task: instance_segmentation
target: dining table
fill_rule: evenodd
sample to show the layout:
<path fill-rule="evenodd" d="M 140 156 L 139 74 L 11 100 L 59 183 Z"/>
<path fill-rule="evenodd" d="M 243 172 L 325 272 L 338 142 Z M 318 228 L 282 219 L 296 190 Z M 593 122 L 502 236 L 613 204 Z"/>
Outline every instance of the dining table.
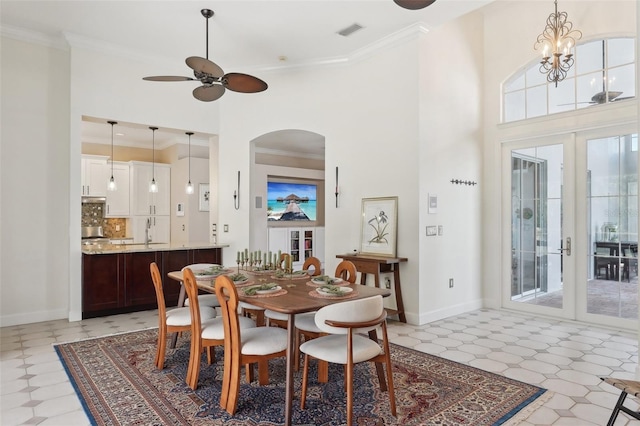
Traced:
<path fill-rule="evenodd" d="M 305 274 L 285 274 L 281 276 L 276 275 L 274 271 L 255 271 L 232 268 L 231 273 L 241 273 L 247 275 L 248 281 L 238 285 L 238 300 L 266 309 L 284 314 L 288 316 L 287 336 L 288 340 L 287 344 L 285 394 L 284 425 L 291 425 L 294 390 L 294 357 L 297 352 L 295 348 L 296 340 L 295 315 L 315 311 L 325 306 L 345 301 L 361 299 L 378 295 L 388 297 L 392 293 L 388 289 L 359 284 L 342 285 L 346 288 L 352 288 L 351 292 L 341 296 L 322 295 L 317 290 L 318 286 L 311 281 L 312 277 Z M 253 295 L 246 295 L 241 289 L 253 285 L 268 284 L 277 284 L 281 289 L 278 293 L 266 295 L 259 294 Z M 214 278 L 206 280 L 197 280 L 198 288 L 205 292 L 214 293 Z M 174 271 L 168 273 L 169 278 L 182 283 L 182 271 Z M 379 379 L 384 383 L 384 374 L 382 365 L 377 363 L 376 368 Z M 179 306 L 183 306 L 184 300 L 183 289 L 180 291 Z M 369 333 L 371 339 L 376 339 L 375 331 Z"/>

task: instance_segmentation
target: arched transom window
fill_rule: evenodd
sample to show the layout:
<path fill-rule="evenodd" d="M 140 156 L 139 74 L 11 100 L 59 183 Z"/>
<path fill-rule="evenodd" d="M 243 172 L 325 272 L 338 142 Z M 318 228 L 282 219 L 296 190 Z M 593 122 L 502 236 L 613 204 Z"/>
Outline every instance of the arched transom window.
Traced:
<path fill-rule="evenodd" d="M 518 72 L 503 85 L 503 122 L 508 122 L 594 106 L 611 102 L 616 102 L 635 97 L 635 38 L 611 38 L 592 41 L 577 45 L 574 58 L 575 62 L 565 79 L 556 85 L 546 81 L 546 74 L 539 72 L 539 61 Z"/>

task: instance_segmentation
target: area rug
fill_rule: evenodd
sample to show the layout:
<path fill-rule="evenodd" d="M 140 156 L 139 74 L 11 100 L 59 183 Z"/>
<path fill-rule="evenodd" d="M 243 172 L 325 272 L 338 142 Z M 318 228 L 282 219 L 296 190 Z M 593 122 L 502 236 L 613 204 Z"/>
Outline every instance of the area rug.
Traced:
<path fill-rule="evenodd" d="M 157 330 L 146 330 L 57 345 L 56 350 L 92 424 L 103 425 L 252 425 L 268 426 L 283 424 L 285 359 L 271 360 L 270 365 L 270 385 L 264 386 L 242 382 L 236 415 L 232 416 L 218 406 L 222 373 L 222 348 L 216 348 L 216 363 L 209 367 L 204 356 L 197 390 L 192 391 L 185 382 L 189 351 L 188 333 L 179 339 L 176 349 L 168 349 L 164 368 L 161 372 L 154 367 Z M 398 417 L 391 416 L 387 392 L 382 392 L 372 363 L 357 364 L 355 372 L 354 418 L 358 425 L 496 425 L 515 424 L 546 399 L 544 389 L 451 361 L 392 344 L 391 350 Z M 330 365 L 330 383 L 318 384 L 314 362 L 311 366 L 306 410 L 299 409 L 301 372 L 296 373 L 292 423 L 298 425 L 343 425 L 346 421 L 343 367 Z"/>

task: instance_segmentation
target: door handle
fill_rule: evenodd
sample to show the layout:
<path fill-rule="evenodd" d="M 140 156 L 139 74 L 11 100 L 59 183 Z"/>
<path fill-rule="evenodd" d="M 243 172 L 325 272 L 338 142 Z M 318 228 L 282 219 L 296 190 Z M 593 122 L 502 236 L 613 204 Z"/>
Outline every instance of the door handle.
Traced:
<path fill-rule="evenodd" d="M 572 244 L 571 237 L 567 237 L 566 240 L 566 248 L 562 248 L 562 246 L 559 250 L 560 252 L 567 255 L 567 256 L 571 256 Z"/>

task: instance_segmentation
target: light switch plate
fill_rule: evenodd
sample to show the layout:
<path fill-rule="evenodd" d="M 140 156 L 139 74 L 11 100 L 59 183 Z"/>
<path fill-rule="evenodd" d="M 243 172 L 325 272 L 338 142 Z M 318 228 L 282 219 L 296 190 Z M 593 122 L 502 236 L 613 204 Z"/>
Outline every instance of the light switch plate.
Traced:
<path fill-rule="evenodd" d="M 429 236 L 436 236 L 437 234 L 437 227 L 435 226 L 427 226 L 426 229 L 426 235 Z"/>
<path fill-rule="evenodd" d="M 224 232 L 229 232 L 229 228 L 228 224 L 224 224 L 224 228 L 223 226 Z"/>
<path fill-rule="evenodd" d="M 443 234 L 443 227 L 442 225 L 438 225 L 438 236 L 442 236 Z"/>

